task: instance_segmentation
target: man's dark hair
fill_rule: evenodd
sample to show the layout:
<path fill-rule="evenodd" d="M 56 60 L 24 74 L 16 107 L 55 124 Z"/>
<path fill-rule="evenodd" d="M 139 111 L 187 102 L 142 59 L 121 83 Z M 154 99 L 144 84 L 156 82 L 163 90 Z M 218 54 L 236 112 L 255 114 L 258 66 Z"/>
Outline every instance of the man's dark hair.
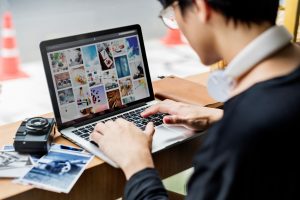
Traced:
<path fill-rule="evenodd" d="M 229 20 L 233 20 L 236 22 L 253 23 L 260 24 L 266 22 L 270 22 L 273 26 L 276 22 L 276 20 L 279 4 L 279 0 L 205 0 L 214 10 L 222 14 Z M 180 7 L 183 14 L 186 10 L 189 7 L 193 4 L 194 0 L 179 0 L 178 2 Z M 162 4 L 165 9 L 167 7 L 177 0 L 159 0 Z"/>

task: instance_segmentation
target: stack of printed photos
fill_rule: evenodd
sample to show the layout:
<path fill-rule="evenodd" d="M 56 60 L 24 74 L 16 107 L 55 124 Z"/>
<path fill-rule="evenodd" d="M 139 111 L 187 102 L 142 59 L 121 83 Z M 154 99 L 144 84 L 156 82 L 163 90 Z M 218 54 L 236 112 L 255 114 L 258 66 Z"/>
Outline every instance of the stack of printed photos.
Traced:
<path fill-rule="evenodd" d="M 29 155 L 25 155 L 15 152 L 13 147 L 9 146 L 5 146 L 1 151 L 0 149 L 0 177 L 3 178 L 16 178 L 22 176 L 28 172 L 33 166 L 33 161 Z"/>
<path fill-rule="evenodd" d="M 24 155 L 30 160 L 25 167 L 29 167 L 18 179 L 13 182 L 29 185 L 32 185 L 38 188 L 61 193 L 69 193 L 72 188 L 83 172 L 85 168 L 94 156 L 80 149 L 62 145 L 54 144 L 48 153 L 40 158 L 36 155 Z M 19 153 L 14 152 L 0 151 L 7 153 Z M 2 161 L 0 161 L 0 173 L 1 171 L 1 167 Z"/>

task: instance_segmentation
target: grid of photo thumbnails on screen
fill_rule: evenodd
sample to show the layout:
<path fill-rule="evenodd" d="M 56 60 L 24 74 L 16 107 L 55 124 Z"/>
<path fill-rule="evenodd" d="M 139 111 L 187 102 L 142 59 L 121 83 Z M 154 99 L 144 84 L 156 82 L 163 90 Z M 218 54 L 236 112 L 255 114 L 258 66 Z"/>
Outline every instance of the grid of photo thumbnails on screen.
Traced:
<path fill-rule="evenodd" d="M 138 34 L 119 38 L 67 49 L 60 50 L 52 52 L 48 52 L 48 57 L 51 69 L 58 103 L 62 122 L 63 123 L 87 116 L 92 114 L 103 113 L 105 110 L 118 108 L 129 103 L 148 97 L 149 93 L 145 74 L 144 65 L 139 42 Z"/>

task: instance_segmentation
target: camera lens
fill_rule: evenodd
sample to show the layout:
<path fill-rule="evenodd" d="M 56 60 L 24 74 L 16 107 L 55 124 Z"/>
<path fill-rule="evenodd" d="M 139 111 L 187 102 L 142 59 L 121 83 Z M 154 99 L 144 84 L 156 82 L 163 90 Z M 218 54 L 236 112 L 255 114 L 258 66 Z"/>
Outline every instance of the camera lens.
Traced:
<path fill-rule="evenodd" d="M 27 130 L 32 133 L 38 133 L 42 134 L 44 129 L 48 127 L 49 125 L 49 123 L 47 119 L 41 117 L 37 117 L 35 118 L 31 118 L 27 120 L 26 127 Z"/>

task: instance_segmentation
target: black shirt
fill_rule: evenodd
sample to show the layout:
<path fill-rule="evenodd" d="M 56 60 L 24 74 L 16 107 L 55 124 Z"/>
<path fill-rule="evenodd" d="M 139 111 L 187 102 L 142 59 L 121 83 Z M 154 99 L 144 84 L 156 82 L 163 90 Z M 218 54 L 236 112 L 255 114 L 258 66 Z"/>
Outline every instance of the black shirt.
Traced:
<path fill-rule="evenodd" d="M 188 183 L 188 194 L 186 200 L 219 200 L 270 199 L 274 200 L 281 199 L 300 199 L 300 176 L 300 142 L 299 138 L 300 132 L 300 67 L 288 75 L 258 83 L 247 90 L 227 101 L 224 105 L 224 113 L 223 118 L 211 127 L 207 134 L 205 141 L 195 156 L 193 164 L 194 172 Z M 168 199 L 167 194 L 155 169 L 145 169 L 132 176 L 126 186 L 124 195 L 126 200 L 137 200 Z"/>

